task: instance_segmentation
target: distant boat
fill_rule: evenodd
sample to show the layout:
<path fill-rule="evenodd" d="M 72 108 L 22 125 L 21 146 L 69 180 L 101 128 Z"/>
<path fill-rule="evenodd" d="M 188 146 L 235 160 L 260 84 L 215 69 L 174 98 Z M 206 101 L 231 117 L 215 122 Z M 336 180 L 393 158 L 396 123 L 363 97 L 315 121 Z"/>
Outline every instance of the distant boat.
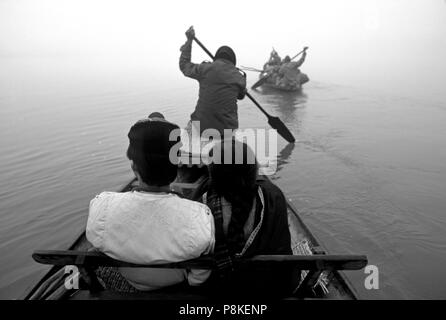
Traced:
<path fill-rule="evenodd" d="M 297 78 L 297 81 L 291 84 L 283 85 L 278 84 L 273 76 L 276 72 L 267 73 L 263 72 L 259 74 L 259 79 L 251 88 L 254 90 L 259 87 L 265 87 L 283 91 L 296 91 L 301 90 L 303 85 L 309 81 L 309 77 L 304 73 L 300 72 Z"/>

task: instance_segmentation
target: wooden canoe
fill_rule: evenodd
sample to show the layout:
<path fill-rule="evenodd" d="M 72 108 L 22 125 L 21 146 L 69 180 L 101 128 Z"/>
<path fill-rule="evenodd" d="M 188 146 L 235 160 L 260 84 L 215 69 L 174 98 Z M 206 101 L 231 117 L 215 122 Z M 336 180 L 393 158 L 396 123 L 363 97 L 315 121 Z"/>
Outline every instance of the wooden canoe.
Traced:
<path fill-rule="evenodd" d="M 259 80 L 250 88 L 254 90 L 260 87 L 282 91 L 293 92 L 301 90 L 303 85 L 308 82 L 309 82 L 309 79 L 307 75 L 303 73 L 302 72 L 300 78 L 301 80 L 299 82 L 292 86 L 286 86 L 286 87 L 275 84 L 271 79 L 271 77 L 272 73 L 264 75 L 263 73 L 259 75 Z"/>
<path fill-rule="evenodd" d="M 23 299 L 28 300 L 38 300 L 42 299 L 47 300 L 74 299 L 98 299 L 97 296 L 92 297 L 87 290 L 66 290 L 64 286 L 64 281 L 65 275 L 61 266 L 53 266 L 44 276 L 23 295 Z M 320 243 L 310 231 L 300 216 L 298 211 L 291 202 L 287 199 L 289 227 L 292 239 L 293 255 L 299 255 L 326 254 Z M 358 297 L 355 291 L 343 272 L 338 270 L 333 270 L 326 274 L 323 273 L 311 293 L 307 298 L 326 299 L 357 299 Z M 158 290 L 145 293 L 143 295 L 127 294 L 104 295 L 102 299 L 156 299 L 193 299 L 197 297 L 183 292 L 180 294 L 171 290 Z M 79 251 L 86 251 L 91 248 L 91 244 L 87 240 L 83 230 L 80 235 L 68 249 Z M 178 182 L 176 188 L 193 189 L 197 184 L 185 182 Z M 125 192 L 130 190 L 136 184 L 136 180 L 134 179 L 120 189 L 120 192 Z"/>
<path fill-rule="evenodd" d="M 262 85 L 262 88 L 272 89 L 274 90 L 290 92 L 294 92 L 302 90 L 302 85 L 298 85 L 290 87 L 284 87 L 270 83 L 267 82 Z"/>

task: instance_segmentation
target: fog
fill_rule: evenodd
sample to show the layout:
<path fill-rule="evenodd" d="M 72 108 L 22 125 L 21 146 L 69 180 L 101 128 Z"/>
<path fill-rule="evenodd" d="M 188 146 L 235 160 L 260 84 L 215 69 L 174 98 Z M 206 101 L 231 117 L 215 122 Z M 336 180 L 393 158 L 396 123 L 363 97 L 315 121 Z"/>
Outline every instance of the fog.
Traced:
<path fill-rule="evenodd" d="M 198 38 L 214 52 L 222 44 L 232 45 L 238 56 L 239 65 L 258 67 L 262 66 L 273 46 L 282 55 L 294 55 L 304 46 L 310 47 L 305 70 L 313 81 L 318 81 L 366 87 L 398 94 L 417 95 L 436 100 L 443 100 L 442 86 L 446 81 L 446 4 L 444 0 L 373 0 L 250 1 L 120 1 L 80 0 L 76 1 L 58 0 L 1 0 L 0 5 L 0 56 L 7 57 L 69 58 L 75 60 L 75 68 L 90 70 L 92 66 L 98 69 L 146 69 L 152 72 L 168 74 L 178 73 L 177 63 L 179 48 L 185 39 L 184 31 L 193 24 Z M 196 61 L 208 59 L 197 47 L 192 58 Z"/>

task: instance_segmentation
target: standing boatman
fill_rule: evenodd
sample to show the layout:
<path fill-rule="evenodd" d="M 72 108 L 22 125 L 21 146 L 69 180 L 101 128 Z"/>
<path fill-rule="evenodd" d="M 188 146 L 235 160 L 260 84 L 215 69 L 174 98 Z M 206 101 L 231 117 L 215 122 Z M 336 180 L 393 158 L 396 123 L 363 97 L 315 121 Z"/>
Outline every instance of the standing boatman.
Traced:
<path fill-rule="evenodd" d="M 216 129 L 223 137 L 224 129 L 238 129 L 239 125 L 238 121 L 237 104 L 237 100 L 243 99 L 246 93 L 246 75 L 242 74 L 236 67 L 236 56 L 233 50 L 227 46 L 220 47 L 217 51 L 213 62 L 204 62 L 200 64 L 195 64 L 191 62 L 191 54 L 192 44 L 195 34 L 193 27 L 190 27 L 186 32 L 187 41 L 181 48 L 181 53 L 179 63 L 180 69 L 185 76 L 195 79 L 199 82 L 199 97 L 194 111 L 191 115 L 191 121 L 199 121 L 200 125 L 200 134 L 206 129 Z"/>
<path fill-rule="evenodd" d="M 286 56 L 283 60 L 279 70 L 278 69 L 279 77 L 276 81 L 276 84 L 282 87 L 290 87 L 299 86 L 309 81 L 308 77 L 300 72 L 299 68 L 305 61 L 307 54 L 306 52 L 307 48 L 304 48 L 302 57 L 297 61 L 292 61 L 290 57 Z"/>

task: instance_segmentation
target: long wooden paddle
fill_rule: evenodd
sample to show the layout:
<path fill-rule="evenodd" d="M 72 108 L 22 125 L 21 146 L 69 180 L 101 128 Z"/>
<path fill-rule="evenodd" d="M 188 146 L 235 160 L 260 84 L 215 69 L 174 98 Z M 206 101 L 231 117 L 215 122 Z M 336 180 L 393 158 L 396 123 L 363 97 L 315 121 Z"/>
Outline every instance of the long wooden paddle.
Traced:
<path fill-rule="evenodd" d="M 255 83 L 251 86 L 252 87 L 250 88 L 254 90 L 264 84 L 273 73 L 274 72 L 271 72 L 261 78 Z"/>
<path fill-rule="evenodd" d="M 290 143 L 294 143 L 295 139 L 291 132 L 289 130 L 285 125 L 278 117 L 272 116 L 266 112 L 254 98 L 247 92 L 246 91 L 246 95 L 260 110 L 268 119 L 268 123 L 272 128 L 277 130 L 277 131 L 284 139 Z M 194 38 L 193 38 L 198 45 L 214 60 L 215 60 L 215 58 L 211 52 L 194 36 Z"/>
<path fill-rule="evenodd" d="M 306 51 L 309 47 L 304 47 L 304 49 L 300 52 L 291 58 L 291 60 L 293 60 Z"/>
<path fill-rule="evenodd" d="M 261 70 L 256 68 L 250 67 L 242 66 L 240 67 L 242 70 L 255 72 L 259 72 L 261 73 L 265 71 L 263 70 Z"/>

